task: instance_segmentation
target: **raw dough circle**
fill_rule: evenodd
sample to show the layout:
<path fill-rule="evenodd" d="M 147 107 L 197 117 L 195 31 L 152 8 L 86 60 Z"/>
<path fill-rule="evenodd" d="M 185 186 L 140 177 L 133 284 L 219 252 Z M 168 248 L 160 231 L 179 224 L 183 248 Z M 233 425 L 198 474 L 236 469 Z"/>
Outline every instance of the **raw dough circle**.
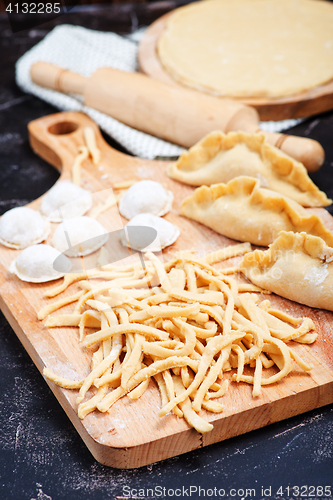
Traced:
<path fill-rule="evenodd" d="M 55 248 L 69 257 L 76 257 L 89 255 L 104 245 L 110 236 L 107 231 L 99 222 L 92 218 L 84 216 L 80 217 L 76 217 L 66 220 L 59 225 L 53 236 L 52 243 Z"/>
<path fill-rule="evenodd" d="M 33 245 L 23 250 L 19 256 L 10 264 L 9 271 L 19 277 L 23 281 L 39 283 L 42 283 L 61 278 L 66 272 L 70 272 L 72 265 L 69 259 L 54 248 L 48 245 L 42 244 L 44 245 Z M 65 272 L 58 272 L 53 266 L 54 262 L 61 255 L 61 267 Z"/>
<path fill-rule="evenodd" d="M 122 216 L 129 220 L 141 213 L 150 213 L 154 215 L 162 216 L 170 211 L 174 197 L 172 192 L 165 189 L 163 185 L 158 182 L 150 180 L 144 180 L 134 184 L 134 185 L 129 188 L 119 202 L 119 211 Z"/>
<path fill-rule="evenodd" d="M 296 94 L 325 83 L 333 78 L 333 5 L 327 1 L 315 0 L 206 0 L 177 9 L 168 19 L 166 28 L 158 40 L 158 52 L 160 60 L 166 70 L 174 79 L 182 84 L 219 95 L 238 97 L 280 97 Z"/>
<path fill-rule="evenodd" d="M 83 215 L 92 207 L 92 197 L 90 192 L 80 187 L 69 181 L 59 181 L 53 186 L 43 198 L 40 208 L 41 213 L 47 217 L 49 221 L 57 223 L 69 218 Z"/>
<path fill-rule="evenodd" d="M 50 224 L 46 219 L 42 217 L 40 213 L 27 207 L 16 207 L 4 213 L 0 220 L 0 243 L 10 248 L 18 249 L 22 249 L 34 244 L 40 243 L 47 238 L 50 232 Z"/>

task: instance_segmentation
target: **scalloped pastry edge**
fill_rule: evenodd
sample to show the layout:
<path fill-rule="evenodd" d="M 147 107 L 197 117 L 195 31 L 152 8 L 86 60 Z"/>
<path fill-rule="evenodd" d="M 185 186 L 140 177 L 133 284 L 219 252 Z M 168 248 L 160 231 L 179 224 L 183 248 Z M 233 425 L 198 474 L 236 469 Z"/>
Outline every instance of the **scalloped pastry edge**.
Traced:
<path fill-rule="evenodd" d="M 333 311 L 332 291 L 333 287 L 333 248 L 328 246 L 321 238 L 305 233 L 297 233 L 281 231 L 278 238 L 272 243 L 266 251 L 256 250 L 245 255 L 240 265 L 241 272 L 253 283 L 283 297 L 311 307 L 326 309 Z M 322 279 L 318 282 L 302 275 L 309 261 L 313 261 L 314 270 L 322 271 Z M 278 262 L 289 258 L 293 259 L 297 253 L 307 260 L 301 263 L 300 258 L 294 259 L 292 264 L 283 262 L 280 267 Z M 274 277 L 274 271 L 280 271 L 280 277 Z M 328 278 L 329 282 L 323 283 Z"/>
<path fill-rule="evenodd" d="M 217 232 L 231 238 L 238 239 L 234 234 L 218 231 L 204 221 L 202 216 L 199 212 L 198 206 L 209 202 L 212 204 L 217 200 L 226 195 L 239 194 L 243 193 L 253 204 L 254 208 L 261 205 L 266 209 L 278 213 L 284 212 L 294 227 L 294 233 L 305 232 L 321 238 L 330 246 L 333 246 L 333 235 L 317 215 L 308 213 L 305 208 L 295 201 L 281 194 L 265 188 L 260 188 L 260 180 L 251 177 L 241 176 L 233 179 L 226 184 L 222 183 L 216 184 L 209 186 L 202 186 L 196 189 L 193 194 L 184 199 L 180 208 L 180 213 L 184 216 L 190 218 L 210 227 Z M 255 244 L 264 245 L 256 238 L 249 242 Z"/>
<path fill-rule="evenodd" d="M 239 144 L 244 144 L 261 156 L 263 162 L 269 162 L 274 173 L 283 180 L 297 188 L 303 193 L 307 193 L 309 197 L 309 206 L 327 206 L 331 204 L 333 200 L 328 199 L 325 193 L 321 191 L 311 180 L 304 165 L 270 144 L 263 133 L 250 134 L 242 131 L 234 132 L 230 132 L 226 134 L 220 131 L 214 131 L 207 135 L 187 151 L 183 152 L 177 161 L 168 166 L 167 171 L 167 175 L 172 178 L 185 183 L 189 183 L 186 178 L 186 171 L 194 171 L 200 169 L 213 158 L 223 149 L 228 150 Z"/>

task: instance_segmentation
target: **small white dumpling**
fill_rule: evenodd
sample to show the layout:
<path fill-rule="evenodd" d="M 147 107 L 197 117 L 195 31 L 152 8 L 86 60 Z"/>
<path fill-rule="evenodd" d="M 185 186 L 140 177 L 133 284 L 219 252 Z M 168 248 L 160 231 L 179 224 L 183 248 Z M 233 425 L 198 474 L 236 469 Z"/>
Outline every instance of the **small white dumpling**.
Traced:
<path fill-rule="evenodd" d="M 84 216 L 80 217 L 76 217 L 63 221 L 58 227 L 53 235 L 52 244 L 61 252 L 70 257 L 86 256 L 92 253 L 104 245 L 110 236 L 107 231 L 99 222 L 92 218 Z"/>
<path fill-rule="evenodd" d="M 27 207 L 17 207 L 6 212 L 0 219 L 0 243 L 10 248 L 18 249 L 22 249 L 34 244 L 40 243 L 46 239 L 50 232 L 50 224 L 46 219 L 42 217 L 40 213 Z"/>
<path fill-rule="evenodd" d="M 9 271 L 17 276 L 23 281 L 29 282 L 42 283 L 58 279 L 64 276 L 65 273 L 70 272 L 72 265 L 69 259 L 54 248 L 45 244 L 40 245 L 33 245 L 23 250 L 19 256 L 10 263 Z M 53 264 L 57 261 L 57 265 Z"/>
<path fill-rule="evenodd" d="M 92 197 L 90 192 L 80 187 L 69 181 L 59 181 L 53 186 L 43 198 L 40 208 L 41 213 L 47 217 L 49 221 L 57 223 L 70 218 L 83 215 L 92 207 Z"/>
<path fill-rule="evenodd" d="M 157 252 L 174 243 L 180 235 L 179 229 L 171 223 L 160 217 L 145 212 L 144 214 L 140 214 L 131 219 L 129 223 L 125 227 L 121 237 L 122 244 L 135 250 Z M 149 231 L 150 227 L 153 231 Z M 143 228 L 140 231 L 139 227 Z"/>
<path fill-rule="evenodd" d="M 163 216 L 170 211 L 174 197 L 172 192 L 165 189 L 163 185 L 157 182 L 150 180 L 143 180 L 132 185 L 126 192 L 119 202 L 119 211 L 122 216 L 129 220 L 139 214 L 148 213 L 159 216 Z"/>

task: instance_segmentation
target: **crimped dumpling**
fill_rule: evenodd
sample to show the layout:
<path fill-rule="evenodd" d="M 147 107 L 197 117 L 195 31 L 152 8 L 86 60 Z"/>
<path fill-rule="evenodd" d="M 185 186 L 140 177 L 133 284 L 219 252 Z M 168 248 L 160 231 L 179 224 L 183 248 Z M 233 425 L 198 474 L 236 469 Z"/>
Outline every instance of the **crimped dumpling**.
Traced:
<path fill-rule="evenodd" d="M 70 272 L 72 265 L 69 259 L 54 248 L 45 244 L 40 245 L 33 245 L 25 248 L 15 260 L 11 262 L 9 269 L 11 273 L 16 275 L 23 281 L 39 283 L 43 283 L 61 278 L 65 273 Z M 58 266 L 53 265 L 57 259 Z M 60 266 L 62 271 L 59 271 Z"/>
<path fill-rule="evenodd" d="M 144 180 L 136 183 L 127 190 L 119 203 L 119 211 L 122 216 L 129 220 L 135 216 L 142 213 L 150 213 L 154 215 L 161 216 L 165 215 L 170 211 L 174 197 L 172 192 L 165 189 L 163 185 L 158 182 L 150 180 Z"/>
<path fill-rule="evenodd" d="M 331 204 L 331 200 L 311 181 L 304 166 L 268 143 L 263 134 L 248 134 L 244 132 L 231 132 L 227 134 L 217 131 L 209 134 L 198 143 L 180 156 L 177 162 L 170 165 L 167 170 L 168 175 L 172 178 L 185 183 L 196 186 L 226 183 L 237 176 L 250 176 L 261 180 L 261 186 L 281 193 L 296 201 L 303 206 L 312 207 L 326 206 Z"/>
<path fill-rule="evenodd" d="M 109 235 L 107 231 L 99 222 L 92 218 L 84 216 L 76 217 L 63 221 L 58 227 L 53 235 L 52 244 L 61 252 L 70 257 L 85 256 L 90 254 L 103 246 L 109 238 Z"/>
<path fill-rule="evenodd" d="M 92 197 L 90 192 L 80 187 L 69 181 L 59 181 L 49 190 L 43 198 L 40 208 L 41 213 L 47 217 L 49 221 L 57 223 L 69 218 L 83 215 L 92 207 Z"/>
<path fill-rule="evenodd" d="M 158 252 L 175 242 L 181 233 L 178 228 L 168 221 L 160 217 L 150 214 L 139 214 L 131 219 L 124 229 L 121 238 L 122 244 L 136 250 L 140 251 L 144 250 L 147 251 Z M 150 227 L 153 231 L 149 231 Z"/>
<path fill-rule="evenodd" d="M 31 245 L 39 243 L 45 240 L 48 236 L 50 232 L 50 224 L 46 219 L 42 217 L 40 213 L 27 207 L 17 207 L 6 212 L 0 219 L 0 243 L 10 248 L 19 249 L 23 249 Z"/>
<path fill-rule="evenodd" d="M 196 189 L 193 194 L 184 200 L 180 209 L 181 214 L 191 219 L 195 220 L 228 237 L 240 241 L 248 241 L 252 244 L 266 246 L 273 242 L 281 231 L 305 232 L 323 238 L 329 246 L 333 246 L 333 235 L 325 226 L 322 220 L 316 214 L 310 214 L 301 205 L 287 197 L 273 191 L 260 187 L 260 181 L 250 177 L 238 177 L 225 184 L 217 184 L 209 187 L 205 186 Z"/>
<path fill-rule="evenodd" d="M 256 250 L 245 255 L 240 266 L 243 273 L 251 282 L 260 287 L 271 291 L 283 297 L 312 307 L 333 310 L 332 292 L 333 288 L 333 248 L 328 246 L 321 238 L 303 233 L 281 232 L 279 236 L 269 248 L 265 251 Z"/>

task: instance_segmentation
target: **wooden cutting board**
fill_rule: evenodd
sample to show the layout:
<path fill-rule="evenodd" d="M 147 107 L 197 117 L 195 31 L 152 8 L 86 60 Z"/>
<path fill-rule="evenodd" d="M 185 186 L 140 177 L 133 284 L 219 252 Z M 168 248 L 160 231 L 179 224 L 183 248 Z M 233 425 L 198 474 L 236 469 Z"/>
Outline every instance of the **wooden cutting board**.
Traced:
<path fill-rule="evenodd" d="M 310 316 L 314 322 L 320 338 L 311 346 L 294 343 L 293 348 L 307 361 L 315 365 L 311 372 L 305 373 L 296 366 L 286 379 L 272 386 L 264 387 L 260 397 L 253 400 L 250 385 L 232 383 L 223 399 L 225 411 L 219 415 L 202 411 L 202 415 L 215 426 L 212 432 L 201 435 L 187 425 L 185 421 L 171 414 L 159 419 L 158 414 L 161 403 L 157 388 L 153 382 L 139 400 L 133 401 L 126 397 L 118 401 L 108 413 L 93 412 L 82 421 L 78 418 L 76 401 L 77 391 L 65 390 L 48 381 L 50 387 L 96 460 L 106 465 L 118 468 L 134 468 L 158 461 L 238 435 L 333 402 L 333 313 L 309 308 L 272 295 L 270 299 L 274 304 L 298 316 Z M 175 250 L 194 248 L 201 255 L 236 242 L 219 235 L 198 223 L 192 222 L 178 215 L 179 207 L 183 198 L 192 192 L 192 188 L 169 179 L 165 174 L 166 162 L 149 161 L 128 156 L 118 152 L 105 143 L 96 125 L 84 114 L 72 112 L 54 114 L 29 123 L 30 142 L 34 151 L 61 171 L 61 179 L 70 178 L 70 169 L 79 146 L 83 144 L 83 127 L 88 125 L 94 128 L 102 155 L 99 168 L 86 159 L 82 171 L 82 186 L 94 192 L 109 188 L 114 183 L 130 179 L 151 179 L 161 182 L 174 192 L 175 198 L 172 211 L 165 217 L 180 228 L 181 235 L 177 242 L 163 254 L 166 261 Z M 18 337 L 40 371 L 46 366 L 61 376 L 78 380 L 88 373 L 90 358 L 89 353 L 79 346 L 77 328 L 58 328 L 48 329 L 37 318 L 37 312 L 41 307 L 58 299 L 43 299 L 44 291 L 53 287 L 56 283 L 40 284 L 24 283 L 7 271 L 10 261 L 18 255 L 17 251 L 0 246 L 0 306 Z M 98 219 L 110 231 L 119 227 L 120 217 L 116 207 L 106 212 Z M 323 209 L 315 209 L 316 213 L 322 216 L 328 226 L 333 230 L 333 218 Z M 39 199 L 29 206 L 39 208 Z"/>
<path fill-rule="evenodd" d="M 244 98 L 240 99 L 243 103 L 256 108 L 262 121 L 279 120 L 307 117 L 333 109 L 333 80 L 325 84 L 314 88 L 308 91 L 300 93 L 294 96 L 274 99 L 264 98 Z M 164 68 L 159 59 L 157 51 L 157 47 L 158 39 L 165 29 L 168 17 L 173 13 L 171 12 L 162 16 L 150 25 L 139 44 L 138 55 L 139 67 L 142 72 L 158 80 L 176 85 L 181 86 Z"/>

